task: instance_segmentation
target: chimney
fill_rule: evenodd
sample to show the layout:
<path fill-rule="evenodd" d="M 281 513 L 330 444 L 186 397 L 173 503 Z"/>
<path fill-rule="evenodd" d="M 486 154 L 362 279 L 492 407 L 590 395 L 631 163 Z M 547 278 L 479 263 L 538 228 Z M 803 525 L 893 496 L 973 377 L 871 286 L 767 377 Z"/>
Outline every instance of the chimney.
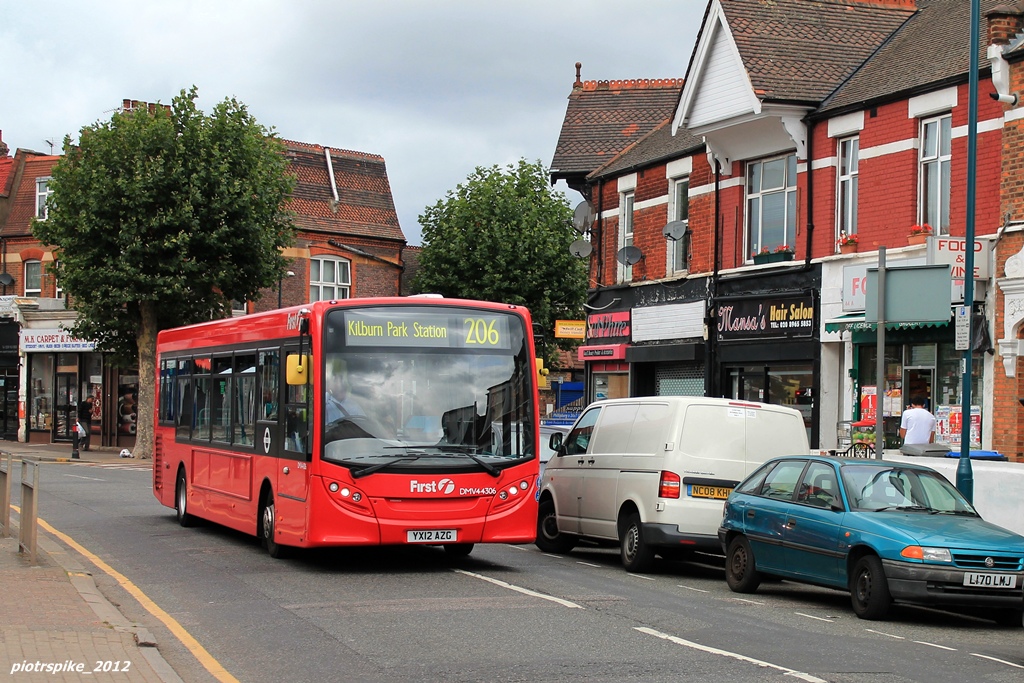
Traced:
<path fill-rule="evenodd" d="M 0 130 L 0 158 L 8 156 L 9 152 L 9 148 L 7 144 L 3 142 L 2 137 L 2 130 Z"/>
<path fill-rule="evenodd" d="M 1010 4 L 1000 4 L 990 10 L 986 15 L 987 24 L 988 44 L 1006 45 L 1017 35 L 1021 32 L 1024 27 L 1021 11 Z"/>
<path fill-rule="evenodd" d="M 582 88 L 583 84 L 581 80 L 581 69 L 582 65 L 580 61 L 575 63 L 576 73 L 576 79 L 573 85 L 574 90 Z"/>

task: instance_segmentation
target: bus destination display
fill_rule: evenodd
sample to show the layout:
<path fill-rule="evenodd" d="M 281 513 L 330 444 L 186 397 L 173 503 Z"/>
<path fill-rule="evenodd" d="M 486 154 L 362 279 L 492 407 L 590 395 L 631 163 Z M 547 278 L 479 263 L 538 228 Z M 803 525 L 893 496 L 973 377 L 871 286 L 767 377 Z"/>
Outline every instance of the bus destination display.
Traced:
<path fill-rule="evenodd" d="M 344 326 L 346 345 L 351 346 L 381 346 L 435 348 L 511 349 L 508 315 L 474 311 L 426 311 L 388 308 L 382 309 L 344 310 Z"/>

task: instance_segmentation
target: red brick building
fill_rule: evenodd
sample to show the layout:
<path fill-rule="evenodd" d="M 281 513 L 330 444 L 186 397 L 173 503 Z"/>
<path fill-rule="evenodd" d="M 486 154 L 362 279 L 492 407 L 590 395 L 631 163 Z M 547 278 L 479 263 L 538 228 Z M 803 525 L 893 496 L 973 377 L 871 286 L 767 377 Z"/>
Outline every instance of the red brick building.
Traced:
<path fill-rule="evenodd" d="M 21 149 L 12 157 L 0 141 L 0 331 L 0 437 L 41 442 L 70 441 L 80 397 L 91 393 L 95 398 L 92 445 L 131 449 L 134 443 L 138 373 L 119 371 L 107 364 L 92 342 L 72 338 L 63 331 L 74 323 L 75 312 L 67 308 L 64 296 L 48 267 L 54 260 L 53 248 L 39 243 L 30 232 L 33 218 L 46 219 L 47 180 L 59 157 Z M 295 243 L 284 252 L 289 259 L 288 274 L 254 302 L 239 303 L 235 315 L 323 299 L 400 295 L 405 238 L 399 225 L 383 158 L 377 155 L 329 148 L 314 144 L 285 141 L 285 152 L 298 179 L 289 205 L 297 228 Z M 125 109 L 147 104 L 126 100 Z"/>
<path fill-rule="evenodd" d="M 599 84 L 575 83 L 563 125 L 563 137 L 590 145 L 557 145 L 552 176 L 565 179 L 593 205 L 589 336 L 584 350 L 590 396 L 701 393 L 788 404 L 803 411 L 812 445 L 835 448 L 839 423 L 883 411 L 887 440 L 895 443 L 900 414 L 913 393 L 924 393 L 940 421 L 940 436 L 959 450 L 961 379 L 952 321 L 924 323 L 888 318 L 884 363 L 885 387 L 876 387 L 876 326 L 865 320 L 867 270 L 878 265 L 879 247 L 886 247 L 888 266 L 950 263 L 949 312 L 963 303 L 963 254 L 967 212 L 967 147 L 970 8 L 963 0 L 775 0 L 716 0 L 709 3 L 678 99 L 664 122 L 638 116 L 635 103 L 591 120 L 637 120 L 636 126 L 586 128 L 580 104 Z M 971 405 L 975 407 L 974 447 L 998 450 L 1012 459 L 1024 459 L 1024 415 L 1016 398 L 1024 396 L 1016 370 L 1008 383 L 1003 366 L 1017 349 L 1024 309 L 1024 283 L 1018 291 L 1020 316 L 1004 324 L 1007 248 L 1021 249 L 1016 211 L 1023 203 L 1018 105 L 995 101 L 988 93 L 1020 91 L 1020 7 L 986 0 L 982 11 L 974 218 L 977 255 L 974 302 L 965 302 L 975 324 Z M 913 225 L 931 225 L 932 236 L 919 245 L 908 239 Z M 610 150 L 610 156 L 588 156 L 587 149 Z M 638 130 L 638 136 L 623 140 L 624 130 Z"/>

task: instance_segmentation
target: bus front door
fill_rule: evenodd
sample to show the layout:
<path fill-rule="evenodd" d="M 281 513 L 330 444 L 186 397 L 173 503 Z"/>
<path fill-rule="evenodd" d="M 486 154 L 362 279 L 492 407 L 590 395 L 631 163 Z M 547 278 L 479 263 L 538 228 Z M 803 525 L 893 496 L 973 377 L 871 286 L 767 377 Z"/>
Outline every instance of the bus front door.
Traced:
<path fill-rule="evenodd" d="M 295 544 L 305 537 L 310 475 L 309 471 L 311 446 L 309 385 L 284 385 L 285 399 L 282 412 L 284 432 L 278 466 L 276 489 L 276 522 L 279 533 L 279 542 L 288 545 Z M 298 348 L 286 348 L 285 355 L 298 353 Z"/>

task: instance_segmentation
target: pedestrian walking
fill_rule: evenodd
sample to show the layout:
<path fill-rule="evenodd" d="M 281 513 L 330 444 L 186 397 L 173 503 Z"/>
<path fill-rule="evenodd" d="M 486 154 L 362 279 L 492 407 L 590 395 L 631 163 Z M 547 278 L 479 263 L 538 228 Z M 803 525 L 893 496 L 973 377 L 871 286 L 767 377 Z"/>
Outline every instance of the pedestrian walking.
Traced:
<path fill-rule="evenodd" d="M 94 399 L 92 395 L 86 395 L 80 402 L 78 408 L 78 422 L 84 432 L 81 438 L 81 446 L 83 450 L 88 451 L 90 446 L 92 421 L 94 406 Z"/>

